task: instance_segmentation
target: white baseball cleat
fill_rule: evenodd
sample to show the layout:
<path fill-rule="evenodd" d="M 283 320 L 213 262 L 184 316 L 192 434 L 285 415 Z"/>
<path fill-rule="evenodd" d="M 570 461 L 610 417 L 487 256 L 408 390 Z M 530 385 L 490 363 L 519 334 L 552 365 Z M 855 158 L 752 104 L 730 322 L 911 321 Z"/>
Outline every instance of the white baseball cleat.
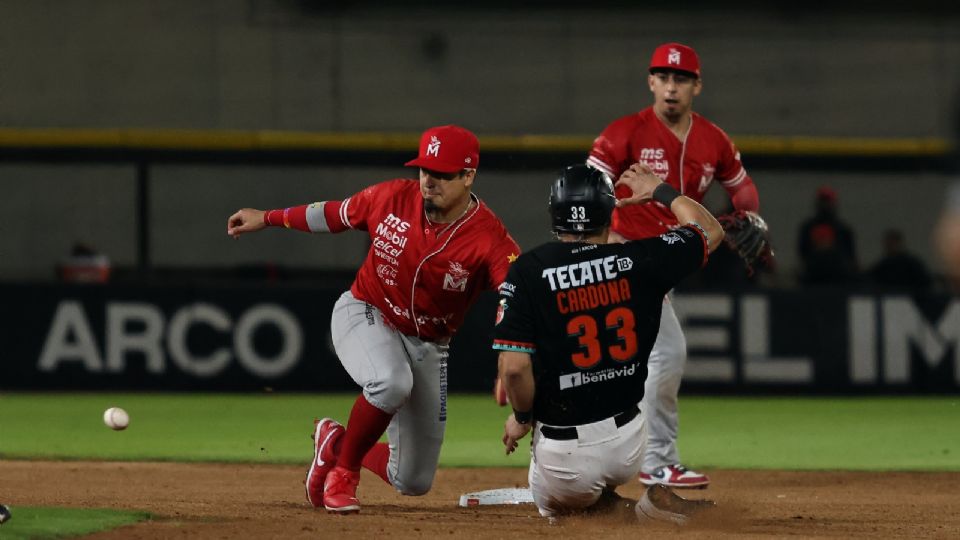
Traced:
<path fill-rule="evenodd" d="M 717 506 L 712 500 L 688 500 L 677 495 L 668 488 L 661 484 L 656 484 L 647 489 L 634 508 L 638 520 L 643 521 L 650 519 L 670 522 L 680 525 L 685 525 L 696 513 Z"/>

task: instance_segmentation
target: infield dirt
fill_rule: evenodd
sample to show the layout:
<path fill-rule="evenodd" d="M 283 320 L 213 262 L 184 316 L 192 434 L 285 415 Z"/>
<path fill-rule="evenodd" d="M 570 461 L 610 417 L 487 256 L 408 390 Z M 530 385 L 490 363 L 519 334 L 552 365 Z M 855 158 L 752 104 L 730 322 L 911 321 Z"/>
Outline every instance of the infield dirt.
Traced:
<path fill-rule="evenodd" d="M 680 492 L 689 498 L 713 498 L 719 507 L 684 528 L 662 523 L 641 524 L 618 513 L 564 518 L 558 525 L 549 525 L 531 505 L 458 508 L 457 503 L 461 492 L 525 485 L 526 469 L 440 469 L 431 492 L 423 497 L 401 497 L 378 478 L 364 471 L 359 494 L 364 507 L 359 515 L 337 516 L 310 507 L 303 497 L 304 466 L 108 462 L 0 461 L 0 496 L 9 506 L 55 506 L 146 510 L 155 516 L 152 520 L 83 537 L 88 539 L 257 538 L 431 538 L 635 538 L 652 534 L 659 538 L 799 537 L 864 538 L 960 538 L 960 473 L 889 473 L 708 470 L 714 483 L 709 489 Z M 639 483 L 619 488 L 621 495 L 636 498 L 642 493 Z"/>

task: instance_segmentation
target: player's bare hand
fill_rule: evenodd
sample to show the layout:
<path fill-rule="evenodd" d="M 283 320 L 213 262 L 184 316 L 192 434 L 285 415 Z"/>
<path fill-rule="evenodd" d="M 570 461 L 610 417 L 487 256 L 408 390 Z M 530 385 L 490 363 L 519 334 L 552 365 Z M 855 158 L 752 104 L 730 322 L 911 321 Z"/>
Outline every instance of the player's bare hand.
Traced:
<path fill-rule="evenodd" d="M 513 414 L 510 414 L 505 422 L 504 433 L 502 440 L 505 446 L 507 456 L 517 449 L 519 440 L 523 438 L 531 429 L 531 424 L 521 424 L 517 422 Z"/>
<path fill-rule="evenodd" d="M 264 217 L 264 211 L 248 208 L 242 208 L 228 218 L 227 229 L 227 234 L 236 239 L 242 234 L 257 231 L 265 228 Z"/>
<path fill-rule="evenodd" d="M 653 192 L 657 186 L 661 184 L 662 180 L 657 176 L 653 172 L 650 168 L 643 164 L 639 163 L 635 163 L 621 175 L 616 184 L 616 186 L 626 185 L 632 192 L 631 196 L 616 201 L 616 206 L 619 207 L 632 204 L 638 204 L 652 199 Z"/>

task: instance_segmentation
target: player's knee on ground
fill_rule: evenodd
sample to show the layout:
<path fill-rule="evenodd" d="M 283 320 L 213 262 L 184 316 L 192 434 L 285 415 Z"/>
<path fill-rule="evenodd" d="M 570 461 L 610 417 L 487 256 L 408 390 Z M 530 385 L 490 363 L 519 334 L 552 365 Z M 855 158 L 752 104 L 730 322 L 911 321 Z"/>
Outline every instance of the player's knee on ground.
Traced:
<path fill-rule="evenodd" d="M 408 399 L 413 387 L 413 375 L 409 367 L 406 363 L 400 364 L 378 371 L 376 379 L 367 382 L 364 387 L 364 395 L 371 404 L 390 414 L 395 414 Z"/>
<path fill-rule="evenodd" d="M 397 491 L 404 495 L 411 496 L 422 496 L 429 492 L 432 487 L 435 471 L 430 471 L 429 474 L 426 472 L 422 472 L 409 476 L 405 478 L 399 475 L 393 479 L 393 484 Z"/>

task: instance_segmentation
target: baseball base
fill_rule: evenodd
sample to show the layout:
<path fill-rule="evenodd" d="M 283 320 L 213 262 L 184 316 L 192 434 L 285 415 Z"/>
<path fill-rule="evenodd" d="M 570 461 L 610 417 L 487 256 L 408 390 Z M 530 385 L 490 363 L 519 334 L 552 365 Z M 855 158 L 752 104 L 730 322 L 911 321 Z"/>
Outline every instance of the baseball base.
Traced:
<path fill-rule="evenodd" d="M 462 494 L 459 503 L 459 507 L 468 507 L 484 505 L 505 505 L 530 504 L 534 503 L 531 491 L 527 488 L 501 488 Z"/>

